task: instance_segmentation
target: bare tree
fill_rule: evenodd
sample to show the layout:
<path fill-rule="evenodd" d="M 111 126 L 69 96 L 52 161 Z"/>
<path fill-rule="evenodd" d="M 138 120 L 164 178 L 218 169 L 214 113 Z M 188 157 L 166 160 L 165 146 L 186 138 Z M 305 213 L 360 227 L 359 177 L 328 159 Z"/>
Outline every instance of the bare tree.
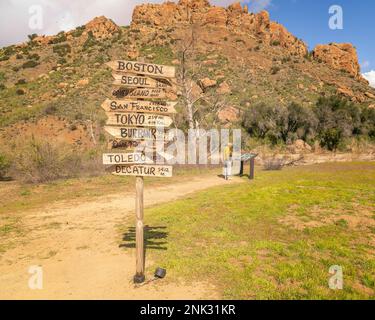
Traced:
<path fill-rule="evenodd" d="M 197 30 L 198 26 L 195 24 L 190 24 L 182 33 L 180 38 L 178 39 L 177 52 L 180 62 L 180 67 L 178 75 L 188 119 L 189 128 L 193 129 L 200 126 L 198 120 L 194 118 L 195 110 L 195 105 L 203 96 L 199 93 L 198 95 L 195 89 L 197 85 L 194 79 L 199 73 L 202 64 L 196 62 L 195 58 L 197 51 L 196 52 L 197 40 Z"/>

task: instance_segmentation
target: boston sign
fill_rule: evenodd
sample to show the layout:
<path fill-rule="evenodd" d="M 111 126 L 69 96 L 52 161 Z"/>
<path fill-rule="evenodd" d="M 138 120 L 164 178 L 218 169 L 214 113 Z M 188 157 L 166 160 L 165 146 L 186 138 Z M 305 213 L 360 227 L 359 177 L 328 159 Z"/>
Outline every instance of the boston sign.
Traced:
<path fill-rule="evenodd" d="M 121 72 L 139 74 L 146 75 L 163 78 L 175 78 L 175 67 L 153 64 L 146 63 L 131 61 L 118 60 L 116 61 L 111 61 L 106 64 L 116 72 Z"/>

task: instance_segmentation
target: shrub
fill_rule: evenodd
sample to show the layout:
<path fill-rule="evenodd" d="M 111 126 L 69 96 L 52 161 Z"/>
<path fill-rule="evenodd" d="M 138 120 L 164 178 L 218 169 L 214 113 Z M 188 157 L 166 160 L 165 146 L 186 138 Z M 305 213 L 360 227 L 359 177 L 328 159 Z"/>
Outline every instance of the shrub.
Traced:
<path fill-rule="evenodd" d="M 20 143 L 15 150 L 14 157 L 12 164 L 12 172 L 15 177 L 27 183 L 34 183 L 47 182 L 62 178 L 74 177 L 78 174 L 80 167 L 80 160 L 69 146 L 65 145 L 54 145 L 47 141 L 39 141 L 33 138 L 31 140 Z"/>
<path fill-rule="evenodd" d="M 279 46 L 280 45 L 280 41 L 276 40 L 272 41 L 271 40 L 271 45 L 274 46 Z"/>
<path fill-rule="evenodd" d="M 56 44 L 61 43 L 66 41 L 67 39 L 66 35 L 64 31 L 59 32 L 56 36 L 56 37 L 49 41 L 49 44 Z"/>
<path fill-rule="evenodd" d="M 83 33 L 85 29 L 85 28 L 84 24 L 83 26 L 80 26 L 75 29 L 72 33 L 72 36 L 75 37 L 80 37 Z"/>
<path fill-rule="evenodd" d="M 52 115 L 56 113 L 57 109 L 55 105 L 49 105 L 44 109 L 44 113 L 48 115 Z"/>
<path fill-rule="evenodd" d="M 273 66 L 271 69 L 271 74 L 274 75 L 276 74 L 280 71 L 280 67 L 276 66 Z"/>
<path fill-rule="evenodd" d="M 352 136 L 362 134 L 361 110 L 357 105 L 347 100 L 337 96 L 333 96 L 329 97 L 320 97 L 314 109 L 314 112 L 318 120 L 318 129 L 321 145 L 328 148 L 330 150 L 335 150 L 341 141 L 344 139 Z"/>
<path fill-rule="evenodd" d="M 28 35 L 29 40 L 32 41 L 38 36 L 38 35 L 34 33 L 35 34 Z"/>
<path fill-rule="evenodd" d="M 295 103 L 292 103 L 287 106 L 272 106 L 261 103 L 253 106 L 245 112 L 242 124 L 251 136 L 262 139 L 268 139 L 271 143 L 275 144 L 279 141 L 286 143 L 291 142 L 297 139 L 302 139 L 306 140 L 314 136 L 316 125 L 316 119 L 314 115 L 310 110 Z"/>
<path fill-rule="evenodd" d="M 22 66 L 22 68 L 26 69 L 29 68 L 33 68 L 37 66 L 38 64 L 39 66 L 39 63 L 33 60 L 28 60 L 30 61 L 26 61 Z"/>
<path fill-rule="evenodd" d="M 19 85 L 26 84 L 27 83 L 26 79 L 20 79 L 14 84 Z"/>
<path fill-rule="evenodd" d="M 23 59 L 23 55 L 21 54 L 17 54 L 16 57 L 16 59 L 21 60 L 19 59 Z"/>
<path fill-rule="evenodd" d="M 17 89 L 16 92 L 17 95 L 24 95 L 26 93 L 24 89 Z"/>
<path fill-rule="evenodd" d="M 0 91 L 3 90 L 7 89 L 6 88 L 6 86 L 5 85 L 1 83 L 0 86 Z"/>
<path fill-rule="evenodd" d="M 2 180 L 6 177 L 8 170 L 10 166 L 9 160 L 6 157 L 6 156 L 0 153 L 0 180 Z"/>
<path fill-rule="evenodd" d="M 53 47 L 53 52 L 57 54 L 61 57 L 63 57 L 67 55 L 67 54 L 71 52 L 71 46 L 68 44 L 64 44 L 60 45 L 57 45 Z"/>
<path fill-rule="evenodd" d="M 33 60 L 37 61 L 40 60 L 40 56 L 36 53 L 32 54 L 29 54 L 28 57 L 29 60 Z"/>

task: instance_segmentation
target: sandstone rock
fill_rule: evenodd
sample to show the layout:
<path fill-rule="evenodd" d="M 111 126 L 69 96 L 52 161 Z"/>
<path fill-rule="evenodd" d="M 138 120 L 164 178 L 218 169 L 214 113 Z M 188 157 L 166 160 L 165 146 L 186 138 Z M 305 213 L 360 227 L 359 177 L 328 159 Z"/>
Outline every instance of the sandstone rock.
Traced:
<path fill-rule="evenodd" d="M 319 60 L 338 70 L 344 70 L 350 74 L 357 78 L 361 78 L 360 67 L 358 62 L 358 58 L 356 50 L 351 43 L 344 43 L 340 44 L 336 43 L 325 45 L 317 45 L 313 51 L 313 55 L 314 59 Z"/>
<path fill-rule="evenodd" d="M 207 60 L 206 60 L 202 62 L 204 66 L 205 65 L 215 65 L 217 64 L 217 60 L 211 59 Z"/>
<path fill-rule="evenodd" d="M 99 16 L 101 17 L 96 17 L 88 23 L 85 26 L 85 34 L 92 32 L 93 36 L 98 39 L 112 38 L 111 37 L 117 32 L 119 32 L 120 28 L 111 20 L 103 16 Z"/>
<path fill-rule="evenodd" d="M 365 92 L 364 94 L 366 94 L 364 95 L 371 99 L 375 99 L 375 95 L 369 92 Z"/>
<path fill-rule="evenodd" d="M 129 58 L 129 59 L 134 60 L 138 58 L 139 56 L 139 51 L 134 49 L 135 50 L 131 50 L 127 52 L 127 54 Z"/>
<path fill-rule="evenodd" d="M 203 90 L 204 90 L 210 87 L 216 86 L 217 82 L 218 81 L 214 80 L 208 78 L 204 78 L 199 80 L 199 84 Z"/>
<path fill-rule="evenodd" d="M 66 88 L 66 86 L 67 88 L 69 84 L 64 82 L 62 82 L 58 84 L 58 87 L 62 89 Z"/>
<path fill-rule="evenodd" d="M 336 90 L 340 93 L 348 97 L 354 97 L 354 94 L 352 90 L 348 88 L 344 87 L 340 87 Z"/>
<path fill-rule="evenodd" d="M 370 109 L 375 109 L 375 104 L 372 104 L 367 107 Z"/>
<path fill-rule="evenodd" d="M 294 142 L 293 146 L 297 152 L 304 151 L 312 151 L 312 147 L 304 141 L 300 139 L 298 139 Z"/>
<path fill-rule="evenodd" d="M 78 86 L 82 87 L 87 85 L 89 84 L 89 80 L 87 79 L 82 79 L 77 82 L 77 86 Z"/>
<path fill-rule="evenodd" d="M 180 61 L 177 59 L 176 59 L 172 61 L 172 64 L 175 65 L 180 65 Z"/>
<path fill-rule="evenodd" d="M 303 90 L 305 88 L 303 84 L 301 83 L 297 85 L 297 88 Z"/>
<path fill-rule="evenodd" d="M 231 123 L 235 122 L 239 120 L 239 110 L 231 106 L 229 106 L 220 110 L 217 115 L 220 122 L 225 123 L 229 122 Z"/>
<path fill-rule="evenodd" d="M 219 86 L 216 91 L 218 92 L 216 93 L 223 94 L 227 94 L 231 93 L 231 89 L 227 82 L 225 81 L 223 82 L 219 85 Z"/>

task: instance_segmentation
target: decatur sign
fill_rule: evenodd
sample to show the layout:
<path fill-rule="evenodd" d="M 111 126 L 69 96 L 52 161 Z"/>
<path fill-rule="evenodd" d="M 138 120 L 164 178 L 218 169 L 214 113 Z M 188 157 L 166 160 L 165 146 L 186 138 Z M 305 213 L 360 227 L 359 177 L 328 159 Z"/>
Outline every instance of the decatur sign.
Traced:
<path fill-rule="evenodd" d="M 172 166 L 156 165 L 115 165 L 112 174 L 116 175 L 135 176 L 141 176 L 162 177 L 172 177 L 172 172 L 173 168 Z"/>

